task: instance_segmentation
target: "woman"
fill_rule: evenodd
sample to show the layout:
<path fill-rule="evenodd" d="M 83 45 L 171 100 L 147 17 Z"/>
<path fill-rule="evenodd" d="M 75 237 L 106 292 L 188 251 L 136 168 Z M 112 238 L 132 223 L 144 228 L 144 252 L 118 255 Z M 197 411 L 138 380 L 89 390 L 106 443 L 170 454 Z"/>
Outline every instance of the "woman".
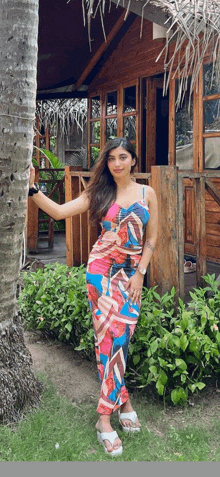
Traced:
<path fill-rule="evenodd" d="M 98 440 L 103 445 L 105 452 L 112 456 L 120 455 L 122 451 L 122 444 L 116 432 L 112 428 L 110 422 L 111 414 L 118 409 L 120 423 L 124 431 L 140 431 L 140 423 L 135 412 L 132 407 L 124 382 L 124 378 L 129 342 L 137 323 L 141 302 L 141 298 L 144 276 L 156 243 L 158 213 L 157 200 L 154 190 L 149 186 L 144 186 L 133 181 L 132 174 L 137 162 L 137 158 L 132 145 L 126 138 L 116 138 L 107 142 L 94 168 L 94 173 L 86 190 L 76 199 L 61 205 L 56 204 L 35 188 L 34 181 L 34 167 L 31 168 L 29 193 L 37 205 L 56 220 L 60 220 L 90 210 L 90 217 L 92 222 L 99 220 L 102 226 L 102 232 L 92 249 L 90 253 L 87 267 L 86 280 L 89 304 L 92 312 L 95 342 L 95 347 L 99 379 L 101 386 L 100 398 L 97 409 L 99 416 L 96 426 Z M 147 238 L 143 246 L 143 236 L 145 229 Z"/>

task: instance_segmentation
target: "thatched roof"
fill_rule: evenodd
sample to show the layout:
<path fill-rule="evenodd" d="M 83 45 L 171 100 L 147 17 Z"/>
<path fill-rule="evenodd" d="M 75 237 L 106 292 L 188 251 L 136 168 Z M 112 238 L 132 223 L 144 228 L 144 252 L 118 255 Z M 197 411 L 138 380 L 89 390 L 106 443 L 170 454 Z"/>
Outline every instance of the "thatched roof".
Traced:
<path fill-rule="evenodd" d="M 134 0 L 142 4 L 142 19 L 144 16 L 144 9 L 150 4 L 154 5 L 167 13 L 167 25 L 166 44 L 156 61 L 158 60 L 161 55 L 164 55 L 164 70 L 165 74 L 164 89 L 164 93 L 167 90 L 174 62 L 178 58 L 178 66 L 172 74 L 178 73 L 180 79 L 178 103 L 180 100 L 186 84 L 185 78 L 191 74 L 191 90 L 193 90 L 201 66 L 205 56 L 210 49 L 211 51 L 214 70 L 220 78 L 220 0 Z M 99 12 L 101 19 L 102 27 L 104 33 L 105 27 L 104 19 L 106 4 L 106 0 L 83 0 L 84 21 L 88 21 L 89 42 L 90 40 L 90 31 L 92 19 Z M 175 39 L 176 43 L 175 49 L 172 57 L 168 59 L 169 48 L 170 42 Z M 133 0 L 129 0 L 125 15 L 129 12 Z M 118 0 L 117 5 L 124 6 L 124 0 Z M 179 59 L 180 50 L 184 52 L 183 56 Z"/>
<path fill-rule="evenodd" d="M 76 124 L 79 129 L 83 132 L 87 121 L 87 99 L 57 99 L 54 100 L 37 101 L 36 114 L 40 120 L 40 125 L 47 126 L 47 125 L 55 129 L 55 134 L 57 134 L 57 128 L 59 125 L 59 132 L 63 135 L 70 136 L 73 125 Z"/>

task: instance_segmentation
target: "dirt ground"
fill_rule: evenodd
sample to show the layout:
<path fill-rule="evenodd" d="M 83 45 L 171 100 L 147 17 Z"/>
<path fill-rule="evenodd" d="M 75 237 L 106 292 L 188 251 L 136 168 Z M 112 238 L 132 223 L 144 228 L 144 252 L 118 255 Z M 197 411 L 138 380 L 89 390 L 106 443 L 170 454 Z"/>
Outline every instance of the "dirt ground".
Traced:
<path fill-rule="evenodd" d="M 32 356 L 33 362 L 33 366 L 35 373 L 39 373 L 43 372 L 57 388 L 58 394 L 69 399 L 73 402 L 78 403 L 87 402 L 93 402 L 97 403 L 99 394 L 99 385 L 97 372 L 95 363 L 83 358 L 70 346 L 50 339 L 44 336 L 41 332 L 35 331 L 33 332 L 25 331 L 24 336 L 25 342 Z"/>

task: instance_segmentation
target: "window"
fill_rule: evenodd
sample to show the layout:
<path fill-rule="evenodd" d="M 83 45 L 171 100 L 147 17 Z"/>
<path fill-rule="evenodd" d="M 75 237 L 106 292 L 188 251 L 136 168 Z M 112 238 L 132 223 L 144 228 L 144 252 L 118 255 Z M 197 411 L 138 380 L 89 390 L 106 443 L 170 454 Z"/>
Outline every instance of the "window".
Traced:
<path fill-rule="evenodd" d="M 89 109 L 88 116 L 89 120 L 88 129 L 88 168 L 93 166 L 99 155 L 100 151 L 104 146 L 105 142 L 116 137 L 126 137 L 131 141 L 138 155 L 138 86 L 139 82 L 138 80 L 133 84 L 126 84 L 114 89 L 101 92 L 101 94 L 92 95 L 89 100 Z"/>
<path fill-rule="evenodd" d="M 188 81 L 188 85 L 183 101 L 176 112 L 175 130 L 176 148 L 176 165 L 182 170 L 193 170 L 193 94 L 190 99 L 190 78 Z M 177 90 L 178 84 L 176 80 L 176 98 L 178 92 Z"/>
<path fill-rule="evenodd" d="M 204 163 L 205 169 L 220 169 L 220 85 L 216 78 L 216 74 L 213 75 L 212 64 L 208 64 L 203 66 L 204 86 L 203 108 L 204 126 L 203 134 L 204 156 Z"/>
<path fill-rule="evenodd" d="M 136 150 L 137 136 L 137 101 L 137 89 L 138 91 L 137 85 L 132 85 L 123 88 L 122 91 L 123 100 L 122 117 L 123 122 L 122 127 L 122 131 L 123 131 L 122 135 L 130 140 L 133 144 Z"/>
<path fill-rule="evenodd" d="M 99 155 L 100 151 L 100 126 L 101 110 L 101 106 L 100 97 L 98 94 L 97 96 L 91 97 L 89 101 L 89 116 L 88 139 L 89 147 L 88 168 L 92 167 L 97 159 Z"/>
<path fill-rule="evenodd" d="M 118 106 L 117 102 L 118 100 L 118 92 L 116 91 L 111 91 L 113 92 L 108 92 L 106 95 L 106 101 L 105 108 L 106 112 L 105 121 L 105 133 L 106 141 L 107 141 L 116 137 L 117 137 L 118 133 L 118 120 L 117 116 Z"/>

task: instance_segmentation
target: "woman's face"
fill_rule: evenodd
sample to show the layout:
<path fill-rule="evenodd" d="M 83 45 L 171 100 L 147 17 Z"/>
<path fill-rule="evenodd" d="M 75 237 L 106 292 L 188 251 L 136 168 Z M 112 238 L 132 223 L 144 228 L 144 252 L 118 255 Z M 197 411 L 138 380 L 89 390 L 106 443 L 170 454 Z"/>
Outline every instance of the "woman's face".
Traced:
<path fill-rule="evenodd" d="M 130 175 L 131 167 L 135 165 L 136 161 L 131 155 L 128 151 L 126 151 L 123 147 L 119 146 L 119 147 L 113 149 L 109 151 L 109 153 L 107 163 L 110 172 L 115 179 L 117 178 L 124 177 L 128 175 Z"/>

